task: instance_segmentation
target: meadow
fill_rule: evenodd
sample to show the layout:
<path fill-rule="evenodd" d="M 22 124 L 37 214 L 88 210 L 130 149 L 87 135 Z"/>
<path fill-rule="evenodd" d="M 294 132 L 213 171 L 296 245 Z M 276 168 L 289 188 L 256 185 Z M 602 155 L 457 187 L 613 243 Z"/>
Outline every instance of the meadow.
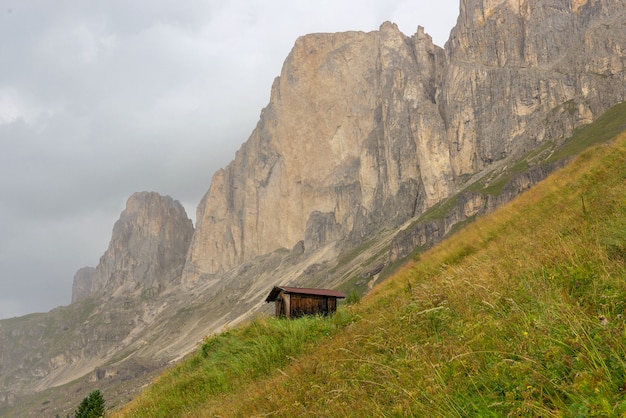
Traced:
<path fill-rule="evenodd" d="M 311 317 L 294 320 L 260 318 L 205 340 L 196 353 L 163 375 L 128 406 L 109 412 L 109 416 L 150 417 L 215 417 L 422 416 L 463 417 L 539 416 L 551 417 L 626 416 L 626 142 L 626 133 L 616 139 L 583 151 L 573 162 L 492 214 L 473 222 L 428 251 L 418 254 L 355 304 L 344 305 L 330 318 Z"/>

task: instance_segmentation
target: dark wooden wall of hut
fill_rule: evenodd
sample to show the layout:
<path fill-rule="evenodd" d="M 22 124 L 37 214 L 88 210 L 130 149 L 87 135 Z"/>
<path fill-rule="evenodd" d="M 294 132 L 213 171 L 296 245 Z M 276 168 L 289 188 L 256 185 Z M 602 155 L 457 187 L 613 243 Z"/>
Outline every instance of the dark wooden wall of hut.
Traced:
<path fill-rule="evenodd" d="M 283 300 L 283 296 L 285 296 L 281 294 L 279 298 L 275 301 L 275 311 L 276 317 L 282 317 L 286 316 L 285 307 L 285 303 Z"/>
<path fill-rule="evenodd" d="M 326 296 L 310 295 L 292 294 L 290 296 L 290 317 L 299 317 L 305 315 L 326 315 L 335 312 L 337 307 L 337 298 Z"/>

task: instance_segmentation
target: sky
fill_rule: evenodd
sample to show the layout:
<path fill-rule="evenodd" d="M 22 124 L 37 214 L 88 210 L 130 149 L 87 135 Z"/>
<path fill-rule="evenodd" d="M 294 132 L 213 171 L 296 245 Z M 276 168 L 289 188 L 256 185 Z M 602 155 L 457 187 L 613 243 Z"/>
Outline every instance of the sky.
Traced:
<path fill-rule="evenodd" d="M 73 276 L 80 267 L 97 265 L 107 248 L 113 228 L 129 196 L 138 191 L 155 191 L 181 201 L 191 219 L 216 170 L 226 166 L 257 124 L 261 109 L 269 103 L 270 89 L 297 37 L 308 33 L 377 30 L 383 21 L 393 21 L 404 34 L 413 35 L 420 24 L 439 46 L 443 46 L 459 13 L 459 0 L 300 0 L 184 0 L 0 0 L 0 319 L 49 310 L 70 303 Z"/>

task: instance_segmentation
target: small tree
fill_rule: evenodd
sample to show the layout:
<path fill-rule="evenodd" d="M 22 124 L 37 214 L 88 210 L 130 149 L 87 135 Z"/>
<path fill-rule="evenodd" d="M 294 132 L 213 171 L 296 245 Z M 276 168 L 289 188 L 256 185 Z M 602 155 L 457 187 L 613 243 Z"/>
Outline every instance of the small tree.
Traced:
<path fill-rule="evenodd" d="M 99 390 L 95 390 L 90 393 L 88 397 L 85 397 L 78 407 L 78 408 L 75 412 L 75 418 L 100 418 L 104 416 L 105 412 L 105 402 L 103 396 Z"/>

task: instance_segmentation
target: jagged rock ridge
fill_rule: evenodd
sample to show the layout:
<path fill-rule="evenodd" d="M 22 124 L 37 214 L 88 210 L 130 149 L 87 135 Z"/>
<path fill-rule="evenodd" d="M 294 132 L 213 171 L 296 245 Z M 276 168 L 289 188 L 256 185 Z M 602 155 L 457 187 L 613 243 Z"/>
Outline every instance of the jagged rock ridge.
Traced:
<path fill-rule="evenodd" d="M 265 293 L 275 282 L 334 286 L 357 273 L 346 266 L 329 275 L 343 247 L 380 235 L 377 252 L 390 246 L 393 259 L 446 233 L 454 223 L 499 204 L 501 200 L 463 191 L 456 207 L 444 220 L 395 235 L 396 229 L 490 170 L 505 167 L 519 155 L 549 142 L 559 142 L 577 127 L 593 120 L 613 104 L 625 100 L 626 0 L 462 0 L 459 19 L 445 48 L 437 47 L 421 28 L 409 38 L 388 22 L 377 31 L 306 35 L 298 39 L 273 86 L 269 102 L 249 140 L 241 148 L 230 165 L 216 173 L 197 211 L 196 231 L 177 202 L 147 192 L 132 196 L 114 229 L 110 246 L 97 267 L 77 271 L 70 307 L 13 322 L 0 321 L 0 399 L 15 400 L 17 394 L 60 384 L 91 371 L 97 378 L 124 374 L 113 359 L 150 359 L 159 364 L 183 356 L 204 335 L 243 318 L 249 312 L 260 308 Z M 507 199 L 544 175 L 540 170 L 510 188 Z M 377 274 L 381 265 L 374 265 L 362 277 Z M 51 341 L 43 348 L 36 342 Z"/>
<path fill-rule="evenodd" d="M 393 228 L 461 189 L 469 178 L 495 165 L 505 163 L 546 142 L 562 140 L 578 126 L 588 123 L 615 103 L 625 100 L 624 63 L 626 17 L 624 0 L 553 1 L 549 0 L 462 0 L 459 19 L 444 50 L 434 45 L 420 27 L 416 35 L 407 38 L 392 23 L 384 23 L 378 32 L 307 35 L 298 39 L 272 88 L 271 99 L 250 139 L 239 150 L 232 164 L 217 173 L 197 210 L 198 223 L 182 278 L 187 287 L 257 257 L 304 241 L 306 252 L 338 239 L 360 239 L 384 228 Z"/>
<path fill-rule="evenodd" d="M 36 314 L 10 320 L 0 321 L 0 398 L 9 404 L 17 402 L 16 395 L 40 390 L 72 381 L 99 368 L 104 371 L 94 376 L 135 375 L 136 371 L 115 367 L 112 360 L 127 348 L 135 354 L 133 363 L 150 364 L 152 370 L 178 355 L 170 352 L 153 355 L 158 349 L 146 354 L 146 330 L 160 313 L 176 314 L 177 307 L 169 312 L 167 299 L 179 288 L 182 269 L 193 231 L 193 226 L 180 202 L 153 192 L 139 192 L 131 196 L 114 227 L 110 244 L 96 268 L 84 267 L 75 274 L 71 306 L 56 308 L 47 314 Z M 106 363 L 110 369 L 102 368 Z"/>
<path fill-rule="evenodd" d="M 151 298 L 167 288 L 179 283 L 182 268 L 194 230 L 192 222 L 187 216 L 182 205 L 168 196 L 162 196 L 154 192 L 140 192 L 132 195 L 128 200 L 119 220 L 115 223 L 109 247 L 95 269 L 87 267 L 79 270 L 74 279 L 72 301 L 74 302 L 89 295 L 108 293 L 106 294 L 130 296 L 138 293 Z"/>
<path fill-rule="evenodd" d="M 453 180 L 443 126 L 433 94 L 435 90 L 431 83 L 443 69 L 444 53 L 421 29 L 413 38 L 407 38 L 392 23 L 384 23 L 378 32 L 306 35 L 297 40 L 272 88 L 270 104 L 263 110 L 260 121 L 249 140 L 243 145 L 230 165 L 216 174 L 197 211 L 197 227 L 185 269 L 184 281 L 191 284 L 204 274 L 210 275 L 226 271 L 245 261 L 280 248 L 291 248 L 303 240 L 310 251 L 331 241 L 351 235 L 362 236 L 382 226 L 395 226 L 451 193 Z M 317 233 L 320 228 L 332 233 Z"/>

